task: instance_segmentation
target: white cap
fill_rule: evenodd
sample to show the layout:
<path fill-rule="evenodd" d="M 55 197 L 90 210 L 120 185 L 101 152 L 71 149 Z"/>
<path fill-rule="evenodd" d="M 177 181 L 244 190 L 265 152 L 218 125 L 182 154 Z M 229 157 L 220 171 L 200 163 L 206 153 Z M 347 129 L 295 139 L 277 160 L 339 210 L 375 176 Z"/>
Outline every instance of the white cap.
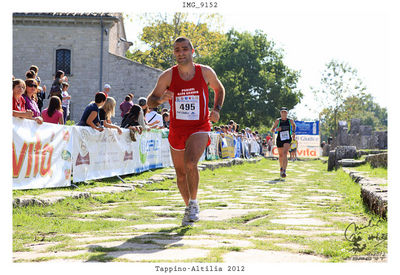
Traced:
<path fill-rule="evenodd" d="M 104 88 L 111 88 L 110 84 L 106 84 L 105 83 Z"/>

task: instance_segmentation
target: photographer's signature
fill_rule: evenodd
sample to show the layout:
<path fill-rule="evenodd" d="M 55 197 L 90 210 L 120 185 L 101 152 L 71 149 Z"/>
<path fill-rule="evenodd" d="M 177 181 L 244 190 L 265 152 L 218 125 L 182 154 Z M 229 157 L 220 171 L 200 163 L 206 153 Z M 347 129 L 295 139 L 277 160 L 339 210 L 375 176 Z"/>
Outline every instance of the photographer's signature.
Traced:
<path fill-rule="evenodd" d="M 376 227 L 383 221 L 379 220 L 376 222 L 374 224 L 371 218 L 366 226 L 359 226 L 354 222 L 350 223 L 346 228 L 344 235 L 346 240 L 352 243 L 354 247 L 353 250 L 359 252 L 363 251 L 367 246 L 361 234 L 365 232 L 364 230 L 368 228 Z M 373 234 L 368 234 L 367 236 L 367 240 L 371 241 L 375 240 L 379 242 L 373 247 L 375 247 L 381 244 L 385 241 L 387 240 L 387 233 L 378 233 L 380 232 Z"/>

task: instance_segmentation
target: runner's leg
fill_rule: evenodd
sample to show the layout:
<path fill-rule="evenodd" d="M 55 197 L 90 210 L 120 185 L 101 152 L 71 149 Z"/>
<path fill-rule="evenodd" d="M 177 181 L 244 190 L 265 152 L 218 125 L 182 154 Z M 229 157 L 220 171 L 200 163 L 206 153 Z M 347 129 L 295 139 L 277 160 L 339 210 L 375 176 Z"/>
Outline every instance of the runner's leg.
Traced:
<path fill-rule="evenodd" d="M 283 158 L 283 166 L 282 166 L 284 170 L 286 170 L 288 162 L 288 160 L 287 155 L 290 148 L 290 143 L 284 143 L 283 146 L 282 150 Z"/>
<path fill-rule="evenodd" d="M 188 185 L 184 159 L 185 151 L 185 150 L 179 151 L 181 150 L 175 150 L 171 147 L 170 146 L 171 155 L 175 170 L 177 178 L 177 185 L 183 199 L 187 207 L 189 203 L 190 195 Z"/>
<path fill-rule="evenodd" d="M 208 139 L 209 138 L 208 133 L 195 133 L 188 138 L 186 142 L 186 146 L 184 154 L 184 163 L 186 171 L 187 179 L 187 183 L 190 196 L 190 199 L 194 200 L 197 198 L 197 194 L 199 182 L 199 173 L 197 165 L 200 158 L 204 152 L 205 148 L 207 147 Z"/>
<path fill-rule="evenodd" d="M 284 147 L 278 147 L 279 160 L 280 168 L 283 168 L 284 166 Z"/>

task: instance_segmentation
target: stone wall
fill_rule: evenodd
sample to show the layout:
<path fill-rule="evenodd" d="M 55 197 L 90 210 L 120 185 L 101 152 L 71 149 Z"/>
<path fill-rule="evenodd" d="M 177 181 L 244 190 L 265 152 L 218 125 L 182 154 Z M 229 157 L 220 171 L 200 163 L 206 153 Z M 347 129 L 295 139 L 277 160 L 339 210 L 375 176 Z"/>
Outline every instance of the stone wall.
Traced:
<path fill-rule="evenodd" d="M 387 153 L 379 153 L 381 154 L 369 155 L 366 157 L 366 161 L 369 163 L 370 163 L 371 166 L 375 168 L 380 167 L 388 168 L 387 167 Z"/>
<path fill-rule="evenodd" d="M 119 104 L 123 101 L 127 93 L 134 92 L 136 101 L 139 96 L 147 96 L 154 86 L 161 71 L 129 60 L 121 56 L 109 53 L 109 48 L 112 44 L 112 52 L 121 53 L 127 46 L 123 44 L 118 45 L 117 39 L 124 34 L 120 21 L 115 17 L 106 17 L 102 19 L 106 31 L 103 32 L 103 57 L 102 84 L 100 80 L 101 27 L 99 18 L 67 17 L 13 16 L 13 75 L 17 78 L 25 79 L 25 73 L 32 64 L 39 66 L 39 75 L 42 81 L 41 85 L 47 85 L 46 97 L 48 95 L 55 73 L 55 53 L 57 49 L 71 49 L 71 75 L 68 75 L 69 89 L 71 96 L 71 119 L 78 123 L 86 105 L 93 100 L 96 92 L 101 91 L 105 83 L 109 83 L 111 87 L 110 95 L 117 100 L 116 115 L 116 122 L 120 122 Z M 44 103 L 44 109 L 48 104 L 47 98 Z"/>
<path fill-rule="evenodd" d="M 146 97 L 153 89 L 162 71 L 130 60 L 126 58 L 112 54 L 109 54 L 108 82 L 111 86 L 110 96 L 114 97 L 117 102 L 115 119 L 114 117 L 111 121 L 119 123 L 122 121 L 119 105 L 124 99 L 128 93 L 134 93 L 134 101 L 136 104 L 139 97 Z M 169 104 L 165 103 L 166 107 L 169 108 Z"/>
<path fill-rule="evenodd" d="M 372 126 L 362 125 L 361 126 L 360 119 L 351 119 L 350 130 L 348 130 L 347 121 L 339 121 L 338 126 L 338 133 L 335 139 L 335 146 L 354 146 L 358 149 L 387 149 L 387 131 L 372 131 Z"/>

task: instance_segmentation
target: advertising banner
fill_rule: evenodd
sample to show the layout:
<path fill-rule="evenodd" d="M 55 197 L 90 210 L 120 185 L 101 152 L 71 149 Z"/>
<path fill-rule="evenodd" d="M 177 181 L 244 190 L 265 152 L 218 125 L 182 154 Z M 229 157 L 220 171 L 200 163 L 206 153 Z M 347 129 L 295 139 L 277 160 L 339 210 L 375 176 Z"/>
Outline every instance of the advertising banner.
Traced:
<path fill-rule="evenodd" d="M 149 132 L 144 132 L 140 135 L 136 134 L 136 140 L 134 143 L 130 138 L 129 131 L 123 128 L 123 132 L 120 136 L 117 131 L 113 129 L 105 129 L 101 133 L 89 127 L 83 127 L 75 126 L 73 129 L 73 181 L 77 182 L 86 180 L 103 178 L 132 173 L 138 173 L 150 169 L 159 168 L 171 163 L 169 152 L 169 146 L 165 146 L 165 142 L 168 142 L 164 133 L 164 138 L 162 138 L 162 130 L 152 130 Z M 161 147 L 164 147 L 162 151 Z"/>
<path fill-rule="evenodd" d="M 296 125 L 296 129 L 295 134 L 298 135 L 319 135 L 319 121 L 313 121 L 309 122 L 303 121 L 296 121 L 298 120 L 294 121 Z"/>
<path fill-rule="evenodd" d="M 296 139 L 298 142 L 297 152 L 296 150 L 297 157 L 305 157 L 305 158 L 309 157 L 311 158 L 316 157 L 320 157 L 322 153 L 321 152 L 320 141 L 320 137 L 318 134 L 317 136 L 313 135 L 296 135 Z M 278 149 L 274 144 L 274 146 L 272 150 L 273 156 L 279 157 Z"/>
<path fill-rule="evenodd" d="M 71 151 L 72 147 L 71 140 L 71 127 L 46 123 L 39 125 L 34 120 L 22 119 L 13 117 L 13 134 L 12 151 L 13 173 L 13 189 L 28 189 L 58 187 L 70 186 L 71 182 Z"/>
<path fill-rule="evenodd" d="M 206 148 L 206 160 L 212 160 L 219 159 L 219 155 L 218 146 L 220 142 L 220 134 L 218 133 L 210 133 L 210 137 L 211 141 L 210 145 Z"/>
<path fill-rule="evenodd" d="M 235 153 L 234 140 L 233 136 L 229 135 L 225 135 L 225 136 L 220 138 L 221 146 L 221 150 L 222 158 L 233 158 L 235 157 Z"/>

